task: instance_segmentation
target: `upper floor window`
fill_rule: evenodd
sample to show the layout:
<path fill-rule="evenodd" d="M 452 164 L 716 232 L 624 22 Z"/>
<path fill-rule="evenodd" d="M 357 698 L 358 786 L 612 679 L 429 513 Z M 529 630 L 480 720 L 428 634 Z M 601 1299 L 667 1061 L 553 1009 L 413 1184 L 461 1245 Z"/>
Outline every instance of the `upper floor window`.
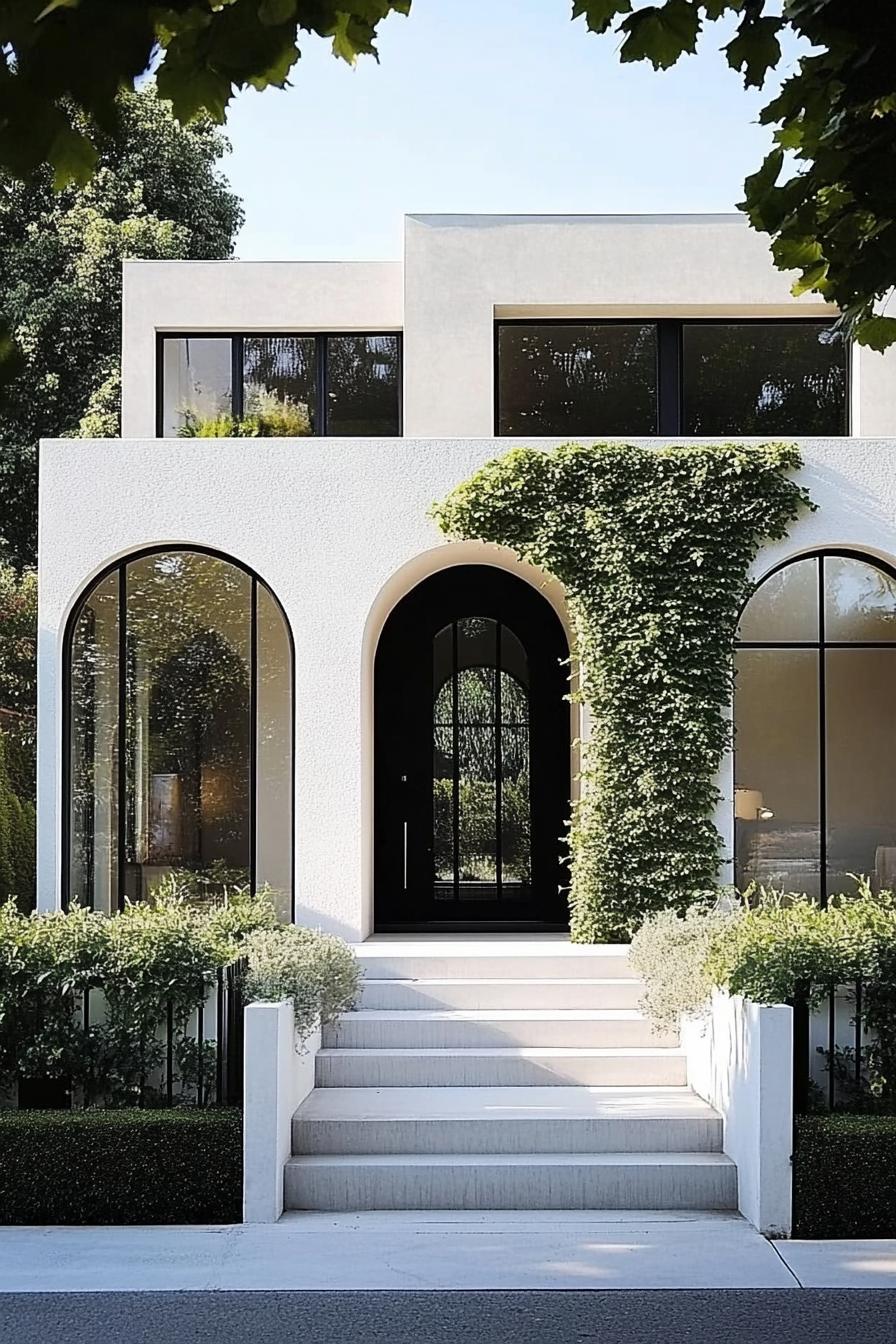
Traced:
<path fill-rule="evenodd" d="M 497 323 L 497 433 L 504 435 L 648 436 L 653 434 L 720 435 L 840 435 L 848 432 L 848 379 L 846 346 L 824 320 L 661 320 L 653 321 L 508 321 Z"/>
<path fill-rule="evenodd" d="M 157 431 L 164 436 L 213 437 L 299 437 L 307 435 L 393 436 L 401 433 L 401 339 L 397 333 L 286 335 L 161 336 L 159 352 L 160 388 Z"/>

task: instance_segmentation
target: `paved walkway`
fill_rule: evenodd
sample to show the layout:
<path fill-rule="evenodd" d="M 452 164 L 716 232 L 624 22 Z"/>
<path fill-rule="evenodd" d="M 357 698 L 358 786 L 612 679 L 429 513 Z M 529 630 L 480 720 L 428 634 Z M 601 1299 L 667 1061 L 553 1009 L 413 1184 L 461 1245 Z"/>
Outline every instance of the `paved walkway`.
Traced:
<path fill-rule="evenodd" d="M 115 1292 L 229 1290 L 364 1290 L 701 1289 L 896 1288 L 896 1242 L 767 1242 L 738 1216 L 729 1214 L 623 1213 L 397 1213 L 290 1214 L 275 1225 L 214 1227 L 0 1228 L 0 1293 Z"/>

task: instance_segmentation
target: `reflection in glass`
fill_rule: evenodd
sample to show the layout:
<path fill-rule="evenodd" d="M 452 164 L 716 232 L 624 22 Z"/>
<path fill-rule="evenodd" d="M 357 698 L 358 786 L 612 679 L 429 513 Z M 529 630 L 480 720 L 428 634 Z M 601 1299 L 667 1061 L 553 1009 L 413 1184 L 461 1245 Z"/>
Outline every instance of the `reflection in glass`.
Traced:
<path fill-rule="evenodd" d="M 266 437 L 299 437 L 319 432 L 316 423 L 316 344 L 314 336 L 246 337 L 243 342 L 243 411 L 245 419 L 258 419 Z"/>
<path fill-rule="evenodd" d="M 159 551 L 123 562 L 88 591 L 77 610 L 69 634 L 68 896 L 108 913 L 128 899 L 144 900 L 171 870 L 185 870 L 229 884 L 253 880 L 278 892 L 281 916 L 289 919 L 292 906 L 292 650 L 284 613 L 265 586 L 242 568 L 220 557 L 186 550 Z"/>
<path fill-rule="evenodd" d="M 705 435 L 786 433 L 838 435 L 846 433 L 846 356 L 843 341 L 821 322 L 761 322 L 751 321 L 736 323 L 683 323 L 682 336 L 683 433 Z"/>
<path fill-rule="evenodd" d="M 877 889 L 896 887 L 896 607 L 896 582 L 874 563 L 861 557 L 828 554 L 796 561 L 767 580 L 749 601 L 739 631 L 740 638 L 770 643 L 770 648 L 738 650 L 735 700 L 736 868 L 740 886 L 753 880 L 820 898 L 855 890 L 855 875 L 865 875 Z M 813 575 L 823 576 L 824 630 L 818 629 L 818 595 Z M 815 649 L 791 647 L 800 641 L 815 641 Z"/>
<path fill-rule="evenodd" d="M 342 335 L 326 337 L 327 434 L 343 436 L 394 436 L 400 433 L 399 341 L 397 335 Z"/>
<path fill-rule="evenodd" d="M 498 327 L 498 372 L 499 434 L 549 435 L 654 434 L 657 429 L 657 337 L 655 324 L 615 323 L 558 323 L 512 322 Z"/>
<path fill-rule="evenodd" d="M 118 908 L 118 828 L 119 576 L 116 570 L 98 584 L 81 607 L 72 630 L 69 676 L 70 714 L 69 742 L 70 756 L 69 844 L 70 899 L 107 914 Z"/>
<path fill-rule="evenodd" d="M 174 867 L 208 872 L 215 864 L 232 871 L 238 880 L 248 881 L 250 868 L 249 782 L 251 577 L 217 557 L 183 552 L 154 554 L 128 566 L 127 575 L 126 892 L 131 899 L 144 899 L 158 879 Z"/>
<path fill-rule="evenodd" d="M 288 629 L 281 610 L 270 592 L 262 585 L 257 586 L 257 794 L 256 881 L 258 886 L 268 885 L 279 897 L 278 913 L 283 921 L 291 920 L 293 828 L 292 695 L 292 654 Z"/>
<path fill-rule="evenodd" d="M 739 649 L 736 658 L 735 709 L 735 751 L 736 883 L 742 890 L 752 882 L 818 897 L 820 893 L 819 741 L 819 653 L 815 650 L 780 649 L 767 650 Z"/>
<path fill-rule="evenodd" d="M 433 644 L 434 740 L 433 780 L 435 893 L 437 899 L 490 900 L 516 895 L 531 881 L 528 671 L 526 655 L 517 637 L 502 624 L 488 618 L 468 617 L 439 631 Z"/>
<path fill-rule="evenodd" d="M 791 563 L 780 569 L 763 581 L 748 602 L 743 612 L 737 634 L 738 640 L 754 643 L 776 643 L 813 642 L 819 639 L 818 603 L 818 562 L 816 556 Z"/>
<path fill-rule="evenodd" d="M 827 895 L 854 890 L 855 884 L 850 874 L 867 874 L 880 888 L 896 884 L 896 698 L 893 693 L 896 682 L 896 648 L 855 648 L 825 651 L 827 879 Z"/>
<path fill-rule="evenodd" d="M 232 343 L 229 337 L 170 337 L 163 340 L 163 399 L 161 432 L 163 436 L 176 436 L 185 431 L 201 436 L 209 427 L 209 423 L 232 415 Z"/>
<path fill-rule="evenodd" d="M 824 560 L 825 584 L 825 637 L 828 642 L 868 642 L 896 640 L 896 581 L 886 572 L 857 558 L 827 555 Z"/>

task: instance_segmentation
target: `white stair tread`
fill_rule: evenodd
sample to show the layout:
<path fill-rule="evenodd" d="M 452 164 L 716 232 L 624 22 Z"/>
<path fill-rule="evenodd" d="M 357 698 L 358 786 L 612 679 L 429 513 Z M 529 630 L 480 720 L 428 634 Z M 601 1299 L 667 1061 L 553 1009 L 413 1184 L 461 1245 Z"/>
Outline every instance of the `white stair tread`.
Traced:
<path fill-rule="evenodd" d="M 407 1021 L 411 1022 L 432 1021 L 510 1022 L 537 1021 L 603 1021 L 618 1022 L 645 1021 L 644 1014 L 634 1009 L 430 1009 L 418 1010 L 360 1009 L 340 1014 L 339 1021 L 386 1022 Z"/>
<path fill-rule="evenodd" d="M 349 1057 L 369 1058 L 379 1056 L 398 1056 L 405 1059 L 414 1056 L 462 1058 L 468 1056 L 540 1058 L 623 1057 L 663 1058 L 684 1057 L 685 1053 L 681 1047 L 561 1047 L 551 1046 L 477 1047 L 434 1048 L 430 1047 L 325 1047 L 317 1052 L 317 1058 L 336 1057 L 342 1059 Z"/>
<path fill-rule="evenodd" d="M 363 985 L 390 987 L 414 986 L 420 988 L 439 988 L 456 986 L 483 985 L 499 988 L 522 985 L 531 986 L 535 996 L 540 987 L 558 985 L 584 987 L 606 987 L 617 988 L 621 986 L 640 985 L 644 982 L 634 977 L 601 978 L 597 977 L 540 977 L 536 979 L 475 977 L 469 978 L 452 977 L 428 978 L 424 977 L 386 978 L 381 979 L 374 976 L 364 975 Z"/>
<path fill-rule="evenodd" d="M 628 944 L 572 944 L 566 934 L 542 935 L 535 937 L 512 937 L 502 934 L 481 934 L 459 938 L 447 937 L 414 938 L 401 935 L 378 935 L 361 943 L 353 944 L 352 949 L 363 961 L 379 957 L 393 958 L 398 954 L 406 958 L 417 957 L 527 957 L 562 956 L 575 960 L 598 956 L 619 958 L 620 962 L 627 960 L 630 949 Z"/>
<path fill-rule="evenodd" d="M 411 1154 L 307 1155 L 289 1157 L 287 1165 L 294 1167 L 393 1167 L 533 1167 L 621 1167 L 733 1167 L 732 1160 L 724 1153 L 663 1152 L 657 1153 L 622 1152 L 614 1153 Z"/>
<path fill-rule="evenodd" d="M 316 1088 L 295 1113 L 300 1121 L 413 1120 L 474 1119 L 478 1120 L 557 1119 L 716 1119 L 718 1114 L 689 1088 L 670 1086 L 594 1086 L 547 1087 L 529 1086 L 350 1088 Z"/>

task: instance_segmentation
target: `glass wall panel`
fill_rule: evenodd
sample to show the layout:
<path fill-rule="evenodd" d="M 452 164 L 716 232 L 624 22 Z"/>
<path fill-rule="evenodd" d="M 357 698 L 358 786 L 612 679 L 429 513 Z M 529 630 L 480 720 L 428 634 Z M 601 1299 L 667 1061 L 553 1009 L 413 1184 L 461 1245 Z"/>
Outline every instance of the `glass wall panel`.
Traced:
<path fill-rule="evenodd" d="M 737 634 L 738 640 L 754 643 L 786 643 L 815 642 L 819 639 L 818 558 L 812 557 L 786 565 L 764 581 L 749 600 L 743 612 Z"/>
<path fill-rule="evenodd" d="M 232 343 L 229 337 L 168 337 L 163 340 L 163 398 L 161 432 L 164 437 L 186 434 L 200 437 L 210 429 L 208 423 L 232 414 Z"/>
<path fill-rule="evenodd" d="M 312 336 L 246 337 L 243 343 L 243 417 L 258 419 L 267 437 L 297 437 L 321 432 L 317 423 L 317 390 L 316 339 Z"/>
<path fill-rule="evenodd" d="M 393 334 L 328 336 L 326 340 L 327 434 L 343 436 L 394 436 L 400 434 L 400 380 L 399 337 Z"/>
<path fill-rule="evenodd" d="M 279 916 L 286 923 L 292 919 L 293 802 L 292 701 L 292 656 L 288 630 L 281 609 L 264 585 L 257 586 L 257 773 L 256 796 L 257 827 L 256 844 L 257 886 L 268 884 L 273 891 Z"/>
<path fill-rule="evenodd" d="M 108 914 L 118 909 L 118 758 L 119 661 L 119 576 L 117 570 L 98 584 L 81 606 L 71 634 L 69 678 L 69 836 L 69 899 Z"/>
<path fill-rule="evenodd" d="M 125 887 L 130 899 L 144 899 L 161 876 L 177 867 L 202 872 L 228 870 L 233 880 L 248 881 L 250 870 L 250 660 L 251 578 L 244 571 L 216 557 L 186 552 L 161 552 L 131 563 L 127 568 L 126 763 Z"/>
<path fill-rule="evenodd" d="M 825 637 L 827 642 L 868 642 L 896 640 L 896 580 L 882 570 L 857 558 L 827 555 L 824 560 L 825 588 Z"/>
<path fill-rule="evenodd" d="M 682 433 L 696 435 L 794 433 L 809 435 L 841 435 L 847 429 L 846 360 L 844 343 L 822 324 L 807 322 L 750 322 L 734 323 L 684 323 L 682 329 Z"/>
<path fill-rule="evenodd" d="M 657 332 L 654 324 L 602 323 L 573 324 L 514 322 L 497 327 L 498 434 L 561 435 L 595 436 L 613 434 L 650 435 L 657 431 Z"/>
<path fill-rule="evenodd" d="M 501 842 L 502 880 L 505 890 L 514 884 L 525 886 L 531 882 L 531 799 L 528 676 L 528 662 L 522 644 L 510 630 L 501 626 L 500 714 L 501 730 L 500 773 L 501 787 Z"/>
<path fill-rule="evenodd" d="M 490 900 L 520 895 L 518 888 L 531 882 L 531 816 L 527 655 L 515 635 L 491 618 L 466 617 L 441 630 L 434 640 L 434 749 L 433 782 L 436 899 Z"/>
<path fill-rule="evenodd" d="M 820 897 L 820 853 L 819 652 L 781 648 L 769 650 L 739 650 L 736 656 L 735 725 L 735 832 L 736 884 L 742 889 L 751 882 Z"/>
<path fill-rule="evenodd" d="M 896 882 L 896 648 L 827 649 L 825 682 L 827 825 L 827 894 L 856 891 L 852 873 L 870 876 L 878 887 L 892 887 Z"/>

